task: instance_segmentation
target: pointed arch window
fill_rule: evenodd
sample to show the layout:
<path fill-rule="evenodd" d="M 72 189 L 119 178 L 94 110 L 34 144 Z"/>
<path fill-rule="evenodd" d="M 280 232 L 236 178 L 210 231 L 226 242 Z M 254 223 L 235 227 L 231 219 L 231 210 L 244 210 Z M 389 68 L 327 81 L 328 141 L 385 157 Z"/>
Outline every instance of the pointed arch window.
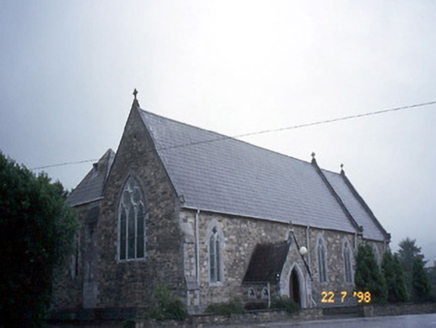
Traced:
<path fill-rule="evenodd" d="M 319 279 L 320 282 L 327 282 L 327 278 L 326 259 L 326 251 L 324 243 L 321 237 L 318 241 L 317 252 L 318 263 Z"/>
<path fill-rule="evenodd" d="M 222 254 L 222 240 L 219 232 L 216 226 L 214 226 L 211 231 L 208 242 L 209 254 L 209 265 L 210 283 L 219 283 L 223 281 Z"/>
<path fill-rule="evenodd" d="M 145 224 L 146 215 L 145 204 L 142 191 L 135 179 L 129 178 L 124 186 L 119 206 L 118 214 L 119 218 L 119 260 L 128 260 L 145 258 L 145 247 L 146 243 Z"/>
<path fill-rule="evenodd" d="M 344 265 L 345 281 L 351 283 L 353 279 L 352 276 L 351 256 L 351 252 L 350 247 L 348 242 L 345 242 L 344 244 L 343 251 Z"/>
<path fill-rule="evenodd" d="M 374 243 L 372 246 L 372 250 L 378 266 L 381 267 L 382 259 L 380 255 L 380 253 L 376 245 Z"/>

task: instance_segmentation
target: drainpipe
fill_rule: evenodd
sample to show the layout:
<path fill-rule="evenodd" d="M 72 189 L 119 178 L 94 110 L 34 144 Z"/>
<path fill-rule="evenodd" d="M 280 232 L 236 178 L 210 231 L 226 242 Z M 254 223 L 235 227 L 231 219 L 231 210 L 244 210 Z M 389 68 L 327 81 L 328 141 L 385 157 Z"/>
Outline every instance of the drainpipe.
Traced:
<path fill-rule="evenodd" d="M 357 251 L 357 232 L 355 232 L 354 237 L 354 243 L 355 251 Z"/>
<path fill-rule="evenodd" d="M 197 280 L 198 288 L 200 287 L 200 269 L 199 250 L 199 218 L 200 210 L 198 209 L 196 213 L 195 220 L 195 231 L 196 241 L 195 239 L 196 245 L 196 250 L 195 248 L 196 254 L 196 276 Z"/>
<path fill-rule="evenodd" d="M 308 264 L 310 268 L 311 260 L 310 251 L 309 234 L 310 226 L 307 226 L 306 231 L 306 245 L 308 252 L 307 254 Z"/>
<path fill-rule="evenodd" d="M 310 226 L 307 226 L 306 231 L 306 246 L 308 251 L 307 254 L 308 265 L 310 269 L 311 260 L 310 249 Z M 317 305 L 314 299 L 313 300 L 312 285 L 312 279 L 306 279 L 307 283 L 310 284 L 309 292 L 309 296 L 310 302 L 311 302 L 313 307 L 316 307 Z"/>
<path fill-rule="evenodd" d="M 267 282 L 268 298 L 268 309 L 271 308 L 271 296 L 270 292 L 271 294 L 270 287 L 270 282 Z"/>
<path fill-rule="evenodd" d="M 197 289 L 195 293 L 197 297 L 197 306 L 200 306 L 200 270 L 199 249 L 199 217 L 200 211 L 198 208 L 195 217 L 195 245 L 196 265 L 196 273 Z M 195 301 L 194 304 L 195 306 Z"/>

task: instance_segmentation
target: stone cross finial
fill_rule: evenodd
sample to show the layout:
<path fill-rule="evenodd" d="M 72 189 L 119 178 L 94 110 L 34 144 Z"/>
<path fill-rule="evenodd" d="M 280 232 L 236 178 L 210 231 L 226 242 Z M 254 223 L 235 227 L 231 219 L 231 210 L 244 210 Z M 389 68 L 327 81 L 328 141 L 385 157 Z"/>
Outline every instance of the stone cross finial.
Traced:
<path fill-rule="evenodd" d="M 311 163 L 316 165 L 316 161 L 315 156 L 316 155 L 315 152 L 313 152 L 311 153 L 312 159 Z"/>
<path fill-rule="evenodd" d="M 134 98 L 132 106 L 135 106 L 139 108 L 140 107 L 139 103 L 137 99 L 137 96 L 138 92 L 136 88 L 135 88 L 133 92 Z"/>

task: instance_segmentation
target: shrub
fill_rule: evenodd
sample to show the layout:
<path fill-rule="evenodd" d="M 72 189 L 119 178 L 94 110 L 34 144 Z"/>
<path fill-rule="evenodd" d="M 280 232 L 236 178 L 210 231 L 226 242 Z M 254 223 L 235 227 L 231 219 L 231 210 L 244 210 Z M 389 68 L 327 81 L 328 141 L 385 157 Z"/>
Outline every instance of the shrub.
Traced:
<path fill-rule="evenodd" d="M 154 295 L 157 301 L 157 305 L 151 309 L 151 311 L 146 314 L 147 317 L 152 318 L 158 320 L 183 320 L 188 317 L 188 313 L 185 305 L 180 299 L 172 297 L 172 296 L 168 289 L 165 286 L 161 285 L 154 290 Z"/>
<path fill-rule="evenodd" d="M 385 278 L 387 287 L 388 295 L 388 299 L 389 303 L 404 302 L 408 300 L 408 296 L 405 278 L 403 268 L 400 262 L 400 260 L 397 254 L 392 254 L 390 250 L 387 250 L 384 254 L 383 258 L 382 267 L 382 272 Z"/>
<path fill-rule="evenodd" d="M 413 263 L 412 276 L 412 285 L 413 297 L 414 301 L 419 302 L 426 302 L 431 300 L 432 288 L 430 281 L 428 277 L 424 268 L 424 263 L 422 259 L 416 258 Z"/>
<path fill-rule="evenodd" d="M 278 309 L 284 310 L 289 313 L 294 313 L 299 311 L 300 309 L 300 305 L 289 298 L 287 297 L 281 297 L 273 301 L 272 307 Z"/>
<path fill-rule="evenodd" d="M 250 303 L 246 303 L 244 307 L 245 307 L 245 309 L 249 311 L 252 310 L 263 310 L 268 308 L 268 304 L 265 302 L 248 302 Z"/>
<path fill-rule="evenodd" d="M 356 259 L 355 282 L 356 291 L 360 291 L 364 292 L 369 291 L 371 294 L 371 302 L 376 303 L 383 303 L 387 301 L 388 293 L 384 276 L 381 272 L 376 260 L 371 246 L 367 244 L 359 244 Z"/>
<path fill-rule="evenodd" d="M 235 299 L 231 301 L 226 303 L 219 303 L 211 304 L 206 308 L 205 313 L 212 313 L 225 315 L 229 316 L 232 314 L 244 313 L 245 309 L 241 303 L 238 299 Z"/>
<path fill-rule="evenodd" d="M 127 321 L 123 321 L 122 324 L 122 328 L 135 328 L 136 322 L 132 320 L 125 320 Z"/>

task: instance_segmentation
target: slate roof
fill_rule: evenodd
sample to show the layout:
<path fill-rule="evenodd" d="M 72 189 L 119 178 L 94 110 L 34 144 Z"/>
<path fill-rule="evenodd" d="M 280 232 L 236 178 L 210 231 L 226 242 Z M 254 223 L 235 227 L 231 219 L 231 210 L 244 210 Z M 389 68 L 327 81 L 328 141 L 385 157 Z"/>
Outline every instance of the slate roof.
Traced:
<path fill-rule="evenodd" d="M 281 272 L 287 256 L 291 244 L 286 241 L 273 244 L 257 244 L 251 256 L 249 265 L 243 280 L 244 283 L 257 282 L 267 282 L 276 283 L 279 281 Z"/>
<path fill-rule="evenodd" d="M 86 176 L 74 190 L 70 194 L 67 199 L 67 201 L 71 206 L 75 206 L 94 201 L 101 198 L 103 189 L 105 183 L 112 164 L 115 156 L 114 150 L 110 149 L 100 158 L 98 162 L 93 164 L 93 167 Z"/>
<path fill-rule="evenodd" d="M 362 199 L 357 193 L 354 188 L 345 176 L 325 170 L 323 170 L 323 173 L 335 191 L 344 203 L 345 206 L 359 226 L 364 226 L 363 235 L 365 239 L 377 240 L 380 241 L 384 240 L 384 236 L 383 232 L 386 233 L 383 228 L 381 228 L 377 220 Z"/>
<path fill-rule="evenodd" d="M 389 237 L 357 192 L 345 176 L 321 169 L 315 163 L 311 163 L 280 154 L 236 139 L 169 119 L 140 109 L 135 100 L 133 110 L 137 108 L 142 120 L 152 139 L 158 154 L 178 195 L 185 199 L 181 207 L 287 223 L 291 220 L 293 224 L 355 233 L 358 225 L 363 226 L 363 236 L 369 239 L 382 241 Z M 112 150 L 108 150 L 68 198 L 69 203 L 74 207 L 100 198 L 115 155 Z"/>
<path fill-rule="evenodd" d="M 139 110 L 144 123 L 151 135 L 158 153 L 178 194 L 184 196 L 185 201 L 183 207 L 277 221 L 288 223 L 291 219 L 294 224 L 351 232 L 357 231 L 335 198 L 312 164 L 209 131 L 195 127 L 156 115 L 146 111 Z"/>

